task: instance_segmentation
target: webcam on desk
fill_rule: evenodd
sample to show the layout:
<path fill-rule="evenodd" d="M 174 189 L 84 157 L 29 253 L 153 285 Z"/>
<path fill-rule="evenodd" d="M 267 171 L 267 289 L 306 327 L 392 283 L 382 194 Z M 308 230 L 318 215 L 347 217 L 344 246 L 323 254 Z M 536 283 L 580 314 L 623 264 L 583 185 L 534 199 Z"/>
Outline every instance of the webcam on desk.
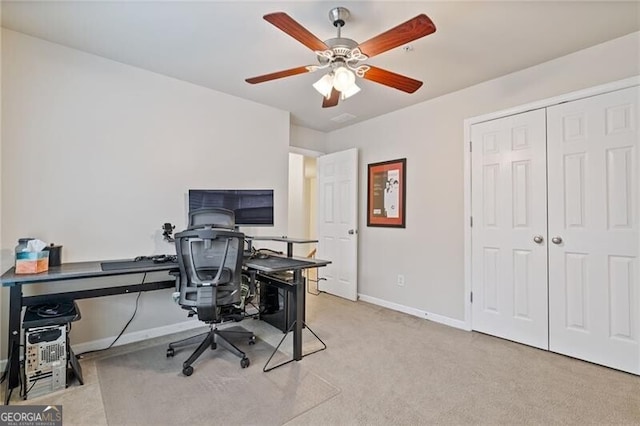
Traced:
<path fill-rule="evenodd" d="M 163 230 L 163 236 L 166 241 L 171 243 L 175 242 L 175 240 L 172 236 L 173 231 L 176 227 L 170 223 L 164 223 L 162 228 Z"/>

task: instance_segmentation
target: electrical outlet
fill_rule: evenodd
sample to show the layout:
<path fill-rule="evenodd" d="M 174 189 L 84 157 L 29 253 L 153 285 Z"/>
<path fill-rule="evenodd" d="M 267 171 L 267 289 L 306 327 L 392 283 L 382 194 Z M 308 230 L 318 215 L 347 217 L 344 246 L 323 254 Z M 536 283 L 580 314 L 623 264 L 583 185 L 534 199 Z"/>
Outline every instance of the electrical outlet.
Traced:
<path fill-rule="evenodd" d="M 404 286 L 405 284 L 405 279 L 404 275 L 399 274 L 397 277 L 397 285 L 400 286 Z"/>

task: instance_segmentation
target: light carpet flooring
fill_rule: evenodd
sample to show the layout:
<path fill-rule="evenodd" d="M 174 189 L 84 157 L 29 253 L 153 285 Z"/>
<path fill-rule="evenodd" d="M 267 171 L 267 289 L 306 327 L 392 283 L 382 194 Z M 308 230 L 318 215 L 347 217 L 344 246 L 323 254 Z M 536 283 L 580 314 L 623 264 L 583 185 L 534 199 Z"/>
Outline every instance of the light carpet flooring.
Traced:
<path fill-rule="evenodd" d="M 640 424 L 640 377 L 474 332 L 467 332 L 362 302 L 351 302 L 325 294 L 307 297 L 307 322 L 328 346 L 327 350 L 306 357 L 301 361 L 305 368 L 339 390 L 336 395 L 292 419 L 287 425 L 414 425 L 437 424 Z M 107 423 L 95 360 L 124 351 L 137 350 L 170 340 L 168 336 L 119 347 L 87 356 L 81 361 L 85 377 L 85 386 L 74 386 L 31 401 L 22 402 L 13 397 L 14 403 L 63 404 L 64 425 L 98 425 Z M 246 328 L 254 327 L 261 338 L 274 345 L 283 333 L 259 321 L 246 320 L 240 324 Z M 212 417 L 206 424 L 235 425 L 234 419 L 220 419 L 215 416 L 215 402 L 212 395 Z M 175 410 L 189 410 L 189 398 L 176 395 Z M 305 343 L 313 344 L 312 339 L 305 333 Z M 248 368 L 262 369 L 262 365 L 252 364 Z M 209 354 L 205 353 L 199 362 L 205 362 Z M 254 424 L 261 424 L 257 417 Z"/>

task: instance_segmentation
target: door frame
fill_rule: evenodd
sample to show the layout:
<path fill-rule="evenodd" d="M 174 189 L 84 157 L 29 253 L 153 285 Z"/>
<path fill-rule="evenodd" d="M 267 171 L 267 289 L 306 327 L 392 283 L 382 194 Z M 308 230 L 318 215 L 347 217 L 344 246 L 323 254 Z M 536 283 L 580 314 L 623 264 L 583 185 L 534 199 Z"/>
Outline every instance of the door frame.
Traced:
<path fill-rule="evenodd" d="M 471 126 L 475 124 L 525 112 L 532 110 L 544 108 L 562 103 L 581 99 L 640 85 L 640 75 L 592 87 L 521 105 L 511 108 L 465 119 L 463 124 L 464 128 L 463 150 L 464 154 L 464 271 L 464 330 L 472 331 L 472 313 L 471 308 L 472 272 L 471 217 L 472 208 L 471 189 Z"/>

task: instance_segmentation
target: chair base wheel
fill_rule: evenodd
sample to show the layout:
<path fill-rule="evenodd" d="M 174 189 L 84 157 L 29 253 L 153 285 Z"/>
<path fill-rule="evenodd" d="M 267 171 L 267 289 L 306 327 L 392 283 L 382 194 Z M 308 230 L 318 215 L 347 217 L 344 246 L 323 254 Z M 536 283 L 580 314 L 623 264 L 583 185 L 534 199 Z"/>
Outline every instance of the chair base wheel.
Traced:
<path fill-rule="evenodd" d="M 256 343 L 256 339 L 255 336 L 251 336 L 251 338 L 250 338 L 248 343 L 250 344 L 248 345 L 254 345 Z"/>
<path fill-rule="evenodd" d="M 175 354 L 175 352 L 173 348 L 168 348 L 166 352 L 166 357 L 169 358 L 174 356 Z"/>
<path fill-rule="evenodd" d="M 240 363 L 242 368 L 246 368 L 250 365 L 250 361 L 249 358 L 245 357 L 246 358 L 242 358 Z"/>
<path fill-rule="evenodd" d="M 182 373 L 186 376 L 190 376 L 192 375 L 194 370 L 192 366 L 188 366 L 183 368 Z"/>

